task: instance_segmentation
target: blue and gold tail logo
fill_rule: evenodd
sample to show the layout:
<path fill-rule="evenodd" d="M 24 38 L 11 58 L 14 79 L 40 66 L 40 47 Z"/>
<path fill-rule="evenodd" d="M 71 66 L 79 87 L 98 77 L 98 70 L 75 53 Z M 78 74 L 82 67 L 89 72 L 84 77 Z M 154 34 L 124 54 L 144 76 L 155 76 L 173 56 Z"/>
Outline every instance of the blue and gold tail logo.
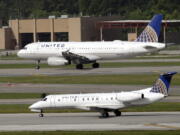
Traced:
<path fill-rule="evenodd" d="M 161 14 L 158 14 L 154 16 L 151 21 L 148 25 L 140 35 L 135 41 L 138 42 L 158 42 L 158 38 L 160 34 L 161 25 L 162 19 L 163 18 Z"/>
<path fill-rule="evenodd" d="M 168 93 L 172 77 L 172 76 L 176 74 L 178 72 L 170 72 L 162 74 L 161 74 L 159 78 L 155 83 L 150 91 L 151 92 L 156 93 L 160 93 L 164 95 L 164 96 L 168 96 Z"/>
<path fill-rule="evenodd" d="M 156 32 L 151 28 L 153 27 L 147 26 L 143 32 L 141 34 L 136 40 L 138 42 L 158 42 L 158 38 Z"/>
<path fill-rule="evenodd" d="M 164 94 L 162 95 L 168 96 L 168 91 L 166 86 L 162 80 L 160 79 L 158 79 L 154 85 L 151 91 L 149 92 L 159 93 Z"/>

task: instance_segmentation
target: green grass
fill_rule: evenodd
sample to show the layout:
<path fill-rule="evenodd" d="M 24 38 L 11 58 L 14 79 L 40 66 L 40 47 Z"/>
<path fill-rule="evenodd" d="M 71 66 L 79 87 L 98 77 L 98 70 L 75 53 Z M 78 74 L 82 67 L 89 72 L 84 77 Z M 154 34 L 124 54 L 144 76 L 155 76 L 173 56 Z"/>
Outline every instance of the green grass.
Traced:
<path fill-rule="evenodd" d="M 134 130 L 136 131 L 27 131 L 5 132 L 0 132 L 0 135 L 178 135 L 180 134 L 180 130 L 162 131 L 154 130 L 150 131 L 152 130 L 144 131 L 138 131 Z"/>
<path fill-rule="evenodd" d="M 164 49 L 166 50 L 180 50 L 180 45 L 170 45 L 166 48 Z"/>
<path fill-rule="evenodd" d="M 35 70 L 36 64 L 1 64 L 0 67 L 0 69 L 14 69 L 19 68 L 17 69 L 28 68 L 34 68 Z M 40 64 L 41 68 L 59 68 L 59 66 L 50 66 L 46 64 Z"/>
<path fill-rule="evenodd" d="M 0 60 L 21 60 L 23 58 L 19 58 L 16 54 L 10 54 L 7 56 L 0 56 Z"/>
<path fill-rule="evenodd" d="M 180 57 L 180 55 L 171 55 L 165 54 L 161 54 L 155 53 L 157 54 L 153 54 L 141 56 L 137 56 L 132 58 L 127 58 L 130 59 L 143 59 L 141 60 L 146 59 L 179 59 Z"/>
<path fill-rule="evenodd" d="M 138 74 L 134 75 L 89 75 L 71 76 L 38 76 L 36 75 L 32 76 L 28 76 L 10 77 L 0 77 L 0 82 L 3 83 L 33 83 L 52 84 L 107 84 L 132 85 L 152 85 L 157 78 L 158 78 L 159 74 L 145 74 L 147 75 L 141 74 Z M 174 76 L 172 81 L 172 85 L 180 85 L 180 74 L 178 74 Z"/>
<path fill-rule="evenodd" d="M 122 110 L 122 111 L 127 112 L 154 112 L 161 111 L 159 112 L 164 111 L 180 111 L 180 108 L 176 106 L 179 106 L 180 104 L 179 102 L 157 102 L 152 104 L 142 106 L 134 107 L 127 108 Z"/>
<path fill-rule="evenodd" d="M 0 99 L 25 99 L 40 98 L 41 97 L 41 93 L 0 93 Z"/>
<path fill-rule="evenodd" d="M 1 104 L 0 106 L 1 110 L 0 108 L 0 113 L 29 113 L 30 112 L 28 108 L 29 105 L 23 104 L 6 104 L 8 105 L 4 104 Z"/>
<path fill-rule="evenodd" d="M 100 63 L 100 66 L 103 68 L 113 68 L 130 67 L 142 67 L 146 66 L 144 67 L 159 66 L 180 66 L 180 62 L 109 62 L 105 63 Z M 35 68 L 36 65 L 34 64 L 0 64 L 0 69 L 12 69 L 16 68 L 20 69 L 25 68 Z M 50 66 L 46 64 L 40 64 L 41 68 L 75 68 L 75 65 L 73 64 L 74 65 L 58 66 Z M 91 68 L 91 64 L 85 64 L 84 67 L 87 68 Z"/>
<path fill-rule="evenodd" d="M 154 112 L 169 111 L 180 111 L 180 107 L 177 106 L 180 106 L 180 103 L 178 102 L 158 102 L 148 105 L 137 107 L 133 107 L 122 109 L 122 112 L 146 112 L 150 111 Z M 30 110 L 28 109 L 29 105 L 25 104 L 1 104 L 0 106 L 1 110 L 0 108 L 0 113 L 30 113 Z M 87 111 L 75 109 L 58 109 L 54 110 L 45 110 L 46 113 L 68 113 L 73 112 L 71 113 L 78 112 L 87 112 Z"/>
<path fill-rule="evenodd" d="M 113 68 L 128 67 L 152 67 L 152 66 L 154 67 L 159 66 L 157 67 L 162 66 L 180 66 L 180 62 L 121 62 L 117 63 L 113 62 L 111 63 L 102 63 L 100 66 L 104 68 L 115 67 Z"/>

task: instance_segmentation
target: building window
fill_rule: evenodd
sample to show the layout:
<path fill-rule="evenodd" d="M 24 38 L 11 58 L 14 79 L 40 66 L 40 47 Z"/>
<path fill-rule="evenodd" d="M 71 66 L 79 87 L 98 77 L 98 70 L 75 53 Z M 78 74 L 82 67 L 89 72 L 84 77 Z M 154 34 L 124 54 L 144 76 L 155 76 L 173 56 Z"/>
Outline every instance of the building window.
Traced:
<path fill-rule="evenodd" d="M 57 32 L 59 33 L 55 33 L 55 41 L 69 41 L 68 32 Z"/>

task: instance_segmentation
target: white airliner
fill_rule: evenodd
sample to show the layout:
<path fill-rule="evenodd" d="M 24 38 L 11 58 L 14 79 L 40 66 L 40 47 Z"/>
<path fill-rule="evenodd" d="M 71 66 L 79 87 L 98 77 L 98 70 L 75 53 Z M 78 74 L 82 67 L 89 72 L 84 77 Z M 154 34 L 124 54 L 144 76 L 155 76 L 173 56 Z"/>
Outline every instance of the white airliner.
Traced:
<path fill-rule="evenodd" d="M 118 110 L 124 108 L 125 108 L 133 106 L 137 106 L 149 104 L 162 99 L 168 96 L 169 89 L 171 80 L 173 75 L 177 73 L 175 72 L 170 72 L 162 74 L 160 76 L 152 87 L 140 90 L 128 92 L 108 93 L 101 93 L 81 94 L 74 94 L 54 95 L 49 95 L 40 101 L 37 102 L 33 104 L 29 107 L 30 110 L 36 112 L 40 112 L 40 117 L 43 117 L 43 110 L 45 109 L 60 108 L 73 108 L 87 110 L 91 110 L 100 112 L 102 115 L 102 117 L 107 117 L 109 116 L 108 112 L 114 112 L 116 116 L 121 116 L 121 111 Z"/>
<path fill-rule="evenodd" d="M 162 14 L 158 14 L 153 17 L 151 21 L 148 25 L 136 40 L 132 42 L 124 41 L 113 41 L 107 42 L 103 41 L 95 42 L 41 42 L 31 43 L 27 45 L 17 53 L 18 56 L 23 58 L 32 59 L 37 61 L 37 69 L 41 68 L 40 67 L 39 64 L 41 60 L 47 60 L 48 65 L 63 65 L 72 64 L 70 63 L 76 64 L 76 68 L 79 69 L 83 69 L 83 64 L 93 63 L 92 66 L 94 68 L 98 68 L 100 64 L 95 61 L 99 60 L 114 59 L 129 57 L 146 54 L 147 53 L 157 51 L 162 49 L 166 47 L 164 43 L 158 43 L 158 38 L 160 34 L 160 30 L 162 18 Z"/>

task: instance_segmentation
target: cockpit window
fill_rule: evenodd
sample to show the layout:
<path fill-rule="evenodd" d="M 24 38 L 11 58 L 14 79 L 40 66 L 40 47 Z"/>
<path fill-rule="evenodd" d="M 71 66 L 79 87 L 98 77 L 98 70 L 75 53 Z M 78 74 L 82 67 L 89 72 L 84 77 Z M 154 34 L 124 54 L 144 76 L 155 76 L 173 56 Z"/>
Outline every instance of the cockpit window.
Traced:
<path fill-rule="evenodd" d="M 27 47 L 26 46 L 22 49 L 27 50 Z"/>
<path fill-rule="evenodd" d="M 47 99 L 48 98 L 44 98 L 43 100 L 42 98 L 42 101 L 46 101 Z"/>

